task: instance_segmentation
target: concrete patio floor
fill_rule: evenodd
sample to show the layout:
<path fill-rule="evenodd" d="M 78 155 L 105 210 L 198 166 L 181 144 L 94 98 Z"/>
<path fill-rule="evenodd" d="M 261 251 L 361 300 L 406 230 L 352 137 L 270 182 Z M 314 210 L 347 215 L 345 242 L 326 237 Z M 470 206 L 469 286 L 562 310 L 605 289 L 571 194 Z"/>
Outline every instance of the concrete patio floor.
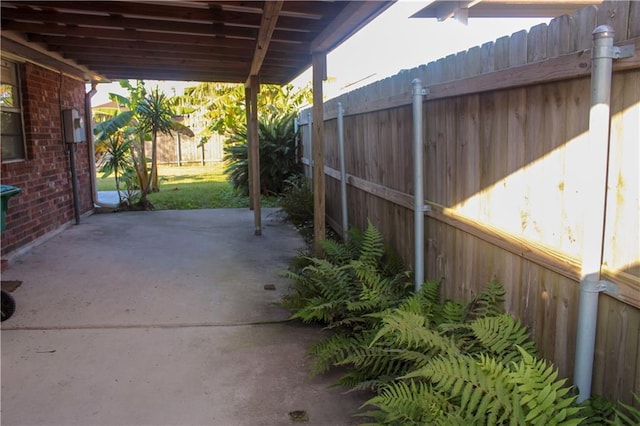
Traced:
<path fill-rule="evenodd" d="M 286 321 L 289 312 L 275 304 L 287 291 L 288 283 L 278 275 L 303 243 L 294 230 L 275 219 L 273 210 L 263 211 L 263 237 L 253 236 L 253 213 L 245 209 L 223 209 L 215 210 L 128 212 L 91 215 L 14 261 L 1 279 L 23 281 L 13 294 L 17 303 L 16 313 L 1 326 L 1 405 L 2 425 L 295 425 L 288 413 L 301 410 L 309 414 L 308 425 L 356 425 L 360 419 L 353 416 L 367 395 L 345 394 L 342 389 L 328 387 L 336 377 L 309 378 L 310 367 L 304 351 L 324 334 L 321 329 Z"/>

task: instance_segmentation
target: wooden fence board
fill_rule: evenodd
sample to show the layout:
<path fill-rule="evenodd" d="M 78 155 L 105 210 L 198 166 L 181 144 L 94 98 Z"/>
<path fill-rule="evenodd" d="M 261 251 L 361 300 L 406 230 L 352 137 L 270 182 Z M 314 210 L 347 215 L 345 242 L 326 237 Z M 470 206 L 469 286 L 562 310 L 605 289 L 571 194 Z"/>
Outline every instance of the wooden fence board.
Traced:
<path fill-rule="evenodd" d="M 617 2 L 609 2 L 600 6 L 597 11 L 597 25 L 609 25 L 614 29 L 615 33 L 614 41 L 626 40 L 627 38 L 629 24 L 630 2 L 619 1 Z"/>
<path fill-rule="evenodd" d="M 630 39 L 640 37 L 640 2 L 632 1 L 630 2 L 629 17 L 629 25 L 627 33 L 628 34 L 627 38 Z"/>
<path fill-rule="evenodd" d="M 573 17 L 571 30 L 572 50 L 577 51 L 590 49 L 592 45 L 592 32 L 597 25 L 597 8 L 594 6 L 590 6 L 579 10 Z"/>
<path fill-rule="evenodd" d="M 527 61 L 528 63 L 540 61 L 548 58 L 547 50 L 548 42 L 548 28 L 547 24 L 540 24 L 533 27 L 529 30 L 527 37 Z"/>
<path fill-rule="evenodd" d="M 571 41 L 570 36 L 571 26 L 570 17 L 567 15 L 563 15 L 555 18 L 548 24 L 547 39 L 547 57 L 552 58 L 571 52 Z"/>
<path fill-rule="evenodd" d="M 603 295 L 599 314 L 594 392 L 631 403 L 630 392 L 640 392 L 639 330 L 640 316 L 640 255 L 638 246 L 639 172 L 638 130 L 640 123 L 640 45 L 637 4 L 613 5 L 606 11 L 589 8 L 572 17 L 562 16 L 549 23 L 442 59 L 341 97 L 346 109 L 347 158 L 350 223 L 363 228 L 369 218 L 409 264 L 413 264 L 413 210 L 411 80 L 420 76 L 430 92 L 424 101 L 425 202 L 432 209 L 425 214 L 425 259 L 427 279 L 443 279 L 443 296 L 466 301 L 494 277 L 505 284 L 507 291 L 506 309 L 530 326 L 541 354 L 552 358 L 563 376 L 572 377 L 582 248 L 582 216 L 589 194 L 580 189 L 585 172 L 581 159 L 588 141 L 592 31 L 597 20 L 607 19 L 619 32 L 632 38 L 617 37 L 620 45 L 635 44 L 635 56 L 615 61 L 612 94 L 611 142 L 602 277 L 618 284 L 620 295 Z M 328 212 L 333 223 L 339 223 L 338 180 L 335 134 L 327 139 Z M 334 129 L 335 100 L 325 106 L 326 125 Z M 614 369 L 604 370 L 608 363 L 616 364 Z"/>
<path fill-rule="evenodd" d="M 640 103 L 636 100 L 640 99 L 640 71 L 631 71 L 615 77 L 612 86 L 612 96 L 611 145 L 609 155 L 609 172 L 604 259 L 603 264 L 609 269 L 623 271 L 636 277 L 640 277 L 640 244 L 638 243 L 640 234 L 639 216 L 640 206 L 640 173 L 638 169 L 638 161 L 640 154 L 637 132 L 629 132 L 629 129 L 640 129 Z"/>

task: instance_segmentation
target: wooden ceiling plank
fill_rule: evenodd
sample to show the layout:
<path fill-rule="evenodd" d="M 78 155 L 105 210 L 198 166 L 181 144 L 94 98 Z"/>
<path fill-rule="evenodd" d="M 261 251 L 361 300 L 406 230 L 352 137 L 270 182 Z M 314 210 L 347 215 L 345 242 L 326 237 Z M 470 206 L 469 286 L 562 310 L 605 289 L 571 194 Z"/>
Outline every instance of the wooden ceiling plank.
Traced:
<path fill-rule="evenodd" d="M 277 23 L 280 12 L 283 6 L 284 0 L 278 0 L 274 1 L 265 1 L 261 24 L 256 42 L 253 58 L 248 76 L 245 84 L 249 87 L 252 76 L 258 76 L 260 72 L 260 69 L 268 51 L 272 35 Z"/>
<path fill-rule="evenodd" d="M 194 3 L 157 4 L 151 6 L 138 2 L 107 1 L 75 2 L 62 2 L 50 1 L 44 2 L 32 1 L 11 3 L 11 1 L 2 0 L 3 10 L 15 5 L 32 7 L 41 10 L 57 11 L 61 13 L 68 11 L 81 11 L 89 16 L 103 16 L 107 14 L 119 15 L 134 18 L 141 17 L 145 19 L 153 19 L 173 21 L 184 21 L 198 23 L 223 23 L 227 25 L 259 28 L 261 21 L 261 14 L 257 11 L 247 11 L 243 12 L 226 10 L 217 2 L 209 4 L 203 2 L 198 3 L 199 7 L 191 7 Z M 316 19 L 307 19 L 301 14 L 297 16 L 283 16 L 280 20 L 281 27 L 295 29 L 302 31 L 320 32 L 326 23 Z M 327 3 L 330 7 L 333 3 Z M 266 4 L 274 0 L 269 0 Z M 327 10 L 327 5 L 323 9 Z"/>
<path fill-rule="evenodd" d="M 269 12 L 275 5 L 270 1 L 137 1 L 19 1 L 3 0 L 0 4 L 2 16 L 2 34 L 17 34 L 25 45 L 70 64 L 94 64 L 86 71 L 100 74 L 107 78 L 149 78 L 153 75 L 169 79 L 245 82 L 251 71 L 259 73 L 263 82 L 285 84 L 311 64 L 312 47 L 330 50 L 391 4 L 391 0 L 359 2 L 355 1 L 278 1 L 279 13 Z M 108 68 L 103 67 L 103 62 L 114 63 Z M 121 49 L 127 53 L 119 53 L 114 49 Z"/>
<path fill-rule="evenodd" d="M 86 80 L 105 80 L 102 76 L 95 75 L 92 71 L 77 63 L 69 63 L 66 58 L 58 58 L 47 52 L 43 52 L 25 44 L 15 36 L 3 32 L 1 39 L 1 43 L 3 51 L 7 52 L 30 59 L 35 62 L 51 68 L 59 70 L 68 74 L 78 76 Z"/>
<path fill-rule="evenodd" d="M 87 1 L 79 2 L 49 1 L 45 2 L 29 1 L 17 3 L 28 6 L 58 10 L 81 11 L 87 13 L 125 15 L 131 17 L 141 17 L 151 19 L 161 19 L 206 22 L 232 23 L 258 27 L 260 23 L 260 14 L 225 11 L 218 8 L 211 8 L 206 2 L 196 3 L 181 3 L 177 2 L 151 5 L 142 2 L 124 1 Z M 5 0 L 1 3 L 12 3 Z"/>
<path fill-rule="evenodd" d="M 117 41 L 128 41 L 138 43 L 165 43 L 173 45 L 173 50 L 181 51 L 184 46 L 194 45 L 212 48 L 224 48 L 251 51 L 255 49 L 255 41 L 250 39 L 243 39 L 196 35 L 174 34 L 146 31 L 103 29 L 99 29 L 84 27 L 76 27 L 72 28 L 49 24 L 19 23 L 12 20 L 3 25 L 3 29 L 27 33 L 32 41 L 46 42 L 41 35 L 60 36 L 66 36 L 70 34 L 78 39 L 84 40 L 84 44 L 91 45 L 94 40 L 107 39 Z M 307 53 L 308 49 L 304 43 L 291 43 L 278 40 L 271 40 L 270 49 L 283 52 Z M 35 35 L 32 39 L 31 34 Z"/>
<path fill-rule="evenodd" d="M 230 37 L 256 38 L 258 32 L 257 28 L 223 25 L 213 25 L 209 23 L 147 19 L 139 18 L 129 18 L 118 15 L 106 16 L 64 12 L 57 12 L 49 10 L 35 12 L 28 8 L 2 8 L 2 20 L 32 22 L 36 20 L 44 24 L 79 25 L 85 27 L 91 27 L 119 29 L 129 29 L 159 31 L 171 33 L 178 33 Z"/>
<path fill-rule="evenodd" d="M 140 46 L 130 42 L 119 43 L 103 40 L 102 43 L 87 45 L 65 44 L 51 41 L 47 44 L 49 50 L 73 57 L 82 56 L 103 56 L 115 58 L 122 58 L 143 56 L 161 58 L 179 58 L 199 60 L 243 61 L 250 62 L 253 57 L 249 54 L 233 49 L 220 49 L 212 50 L 206 47 L 191 46 L 183 49 L 179 52 L 175 52 L 175 46 L 169 45 L 161 49 L 153 49 Z M 302 55 L 286 52 L 270 51 L 265 59 L 265 62 L 276 62 L 286 64 L 298 64 L 306 59 L 308 55 Z M 60 37 L 61 41 L 67 40 Z"/>
<path fill-rule="evenodd" d="M 144 40 L 148 41 L 181 44 L 199 44 L 242 49 L 253 48 L 254 42 L 250 39 L 227 38 L 211 36 L 179 34 L 173 34 L 150 31 L 141 31 L 130 29 L 112 29 L 88 27 L 68 27 L 52 24 L 44 24 L 28 23 L 13 21 L 3 22 L 3 30 L 16 31 L 27 33 L 41 34 L 64 35 L 69 34 L 79 37 L 88 37 L 108 39 L 140 41 Z"/>

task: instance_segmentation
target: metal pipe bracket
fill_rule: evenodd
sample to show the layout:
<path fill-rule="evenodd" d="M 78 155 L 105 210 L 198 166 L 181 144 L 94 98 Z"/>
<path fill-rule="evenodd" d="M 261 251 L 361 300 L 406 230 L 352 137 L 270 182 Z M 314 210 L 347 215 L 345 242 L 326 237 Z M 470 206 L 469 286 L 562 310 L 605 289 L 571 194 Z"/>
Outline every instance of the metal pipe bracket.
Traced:
<path fill-rule="evenodd" d="M 425 96 L 429 95 L 430 91 L 428 88 L 424 87 L 417 89 L 413 89 L 413 95 L 419 94 L 417 95 Z"/>
<path fill-rule="evenodd" d="M 622 59 L 626 58 L 631 57 L 634 55 L 635 51 L 635 45 L 631 44 L 629 45 L 621 46 L 613 48 L 613 59 Z"/>
<path fill-rule="evenodd" d="M 612 295 L 619 295 L 619 287 L 614 283 L 604 280 L 599 281 L 583 281 L 581 284 L 581 291 L 592 293 L 597 293 L 604 292 L 608 293 Z"/>

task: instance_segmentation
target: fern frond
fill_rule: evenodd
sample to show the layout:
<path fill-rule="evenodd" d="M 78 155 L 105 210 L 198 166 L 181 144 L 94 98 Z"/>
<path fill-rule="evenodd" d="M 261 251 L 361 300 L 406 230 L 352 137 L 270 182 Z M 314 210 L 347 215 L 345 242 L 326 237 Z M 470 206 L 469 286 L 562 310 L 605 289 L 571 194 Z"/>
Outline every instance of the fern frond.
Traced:
<path fill-rule="evenodd" d="M 426 328 L 427 324 L 427 319 L 422 315 L 396 309 L 382 319 L 382 326 L 369 346 L 374 345 L 383 338 L 387 341 L 393 342 L 398 347 L 404 349 L 419 349 L 424 351 L 432 356 L 438 353 L 445 353 L 458 354 L 459 351 L 450 338 L 442 335 L 437 331 Z"/>
<path fill-rule="evenodd" d="M 523 349 L 519 348 L 522 358 L 515 366 L 510 374 L 512 383 L 516 386 L 517 392 L 521 395 L 520 402 L 521 406 L 525 412 L 525 421 L 531 424 L 578 424 L 582 419 L 576 418 L 583 409 L 583 407 L 572 405 L 576 398 L 570 394 L 571 388 L 563 386 L 567 379 L 557 380 L 558 372 L 544 360 L 539 360 Z"/>
<path fill-rule="evenodd" d="M 503 314 L 493 317 L 482 317 L 477 319 L 469 325 L 470 328 L 481 345 L 483 350 L 500 357 L 501 361 L 506 364 L 512 361 L 517 361 L 521 358 L 521 354 L 516 345 L 531 355 L 535 355 L 536 351 L 534 342 L 532 341 L 526 328 L 521 322 L 516 320 L 508 314 Z"/>
<path fill-rule="evenodd" d="M 379 268 L 383 276 L 393 276 L 405 273 L 406 269 L 404 263 L 398 253 L 389 246 L 385 244 L 384 250 L 384 254 L 380 262 Z"/>
<path fill-rule="evenodd" d="M 423 283 L 420 289 L 416 295 L 423 305 L 431 305 L 440 303 L 440 288 L 441 286 L 440 281 L 434 280 L 428 280 Z"/>
<path fill-rule="evenodd" d="M 465 313 L 464 317 L 465 321 L 471 321 L 477 318 L 487 316 L 494 316 L 504 312 L 503 305 L 506 292 L 503 286 L 498 281 L 492 280 L 485 289 L 472 300 L 465 308 Z"/>
<path fill-rule="evenodd" d="M 356 258 L 358 254 L 358 250 L 354 250 L 353 246 L 350 246 L 332 239 L 325 239 L 320 242 L 326 259 L 331 263 L 338 266 L 343 265 Z"/>
<path fill-rule="evenodd" d="M 299 319 L 306 323 L 315 322 L 331 323 L 338 314 L 339 316 L 340 308 L 340 303 L 336 301 L 327 301 L 325 298 L 317 297 L 308 301 L 308 303 L 292 315 L 292 319 Z"/>
<path fill-rule="evenodd" d="M 335 364 L 339 366 L 350 365 L 354 367 L 360 376 L 368 380 L 374 378 L 378 378 L 386 376 L 392 379 L 406 373 L 408 363 L 400 358 L 401 350 L 392 349 L 388 349 L 380 347 L 361 347 L 353 349 L 349 355 L 342 361 Z"/>
<path fill-rule="evenodd" d="M 362 237 L 361 247 L 359 259 L 363 263 L 377 266 L 379 261 L 384 254 L 384 247 L 381 233 L 376 229 L 370 221 L 368 221 L 368 225 Z"/>
<path fill-rule="evenodd" d="M 365 371 L 361 370 L 351 370 L 340 377 L 334 385 L 347 388 L 354 391 L 357 389 L 363 389 L 376 390 L 385 386 L 392 382 L 395 377 L 389 376 L 372 376 Z"/>
<path fill-rule="evenodd" d="M 313 357 L 311 365 L 312 372 L 310 373 L 314 376 L 325 372 L 348 357 L 352 353 L 355 348 L 366 346 L 372 337 L 366 334 L 355 335 L 337 334 L 317 342 L 307 350 L 307 354 Z"/>
<path fill-rule="evenodd" d="M 510 381 L 509 371 L 501 364 L 497 362 L 493 358 L 481 356 L 480 360 L 465 355 L 457 356 L 446 355 L 434 358 L 424 367 L 402 378 L 423 378 L 434 384 L 434 388 L 439 392 L 443 393 L 447 399 L 457 406 L 456 411 L 460 417 L 468 420 L 473 424 L 499 424 L 513 418 L 514 413 L 510 389 L 514 388 Z"/>
<path fill-rule="evenodd" d="M 435 317 L 436 324 L 455 324 L 462 323 L 464 315 L 464 308 L 462 304 L 454 301 L 447 300 L 442 304 Z"/>
<path fill-rule="evenodd" d="M 443 419 L 447 419 L 454 408 L 443 395 L 434 392 L 431 386 L 423 382 L 407 381 L 393 383 L 381 390 L 378 395 L 367 401 L 361 408 L 368 406 L 375 406 L 377 410 L 364 413 L 362 414 L 373 417 L 385 425 L 417 425 L 438 424 Z"/>
<path fill-rule="evenodd" d="M 413 313 L 419 315 L 423 313 L 423 305 L 418 295 L 414 294 L 406 298 L 401 301 L 396 310 Z M 388 314 L 392 313 L 390 309 L 387 313 Z"/>

